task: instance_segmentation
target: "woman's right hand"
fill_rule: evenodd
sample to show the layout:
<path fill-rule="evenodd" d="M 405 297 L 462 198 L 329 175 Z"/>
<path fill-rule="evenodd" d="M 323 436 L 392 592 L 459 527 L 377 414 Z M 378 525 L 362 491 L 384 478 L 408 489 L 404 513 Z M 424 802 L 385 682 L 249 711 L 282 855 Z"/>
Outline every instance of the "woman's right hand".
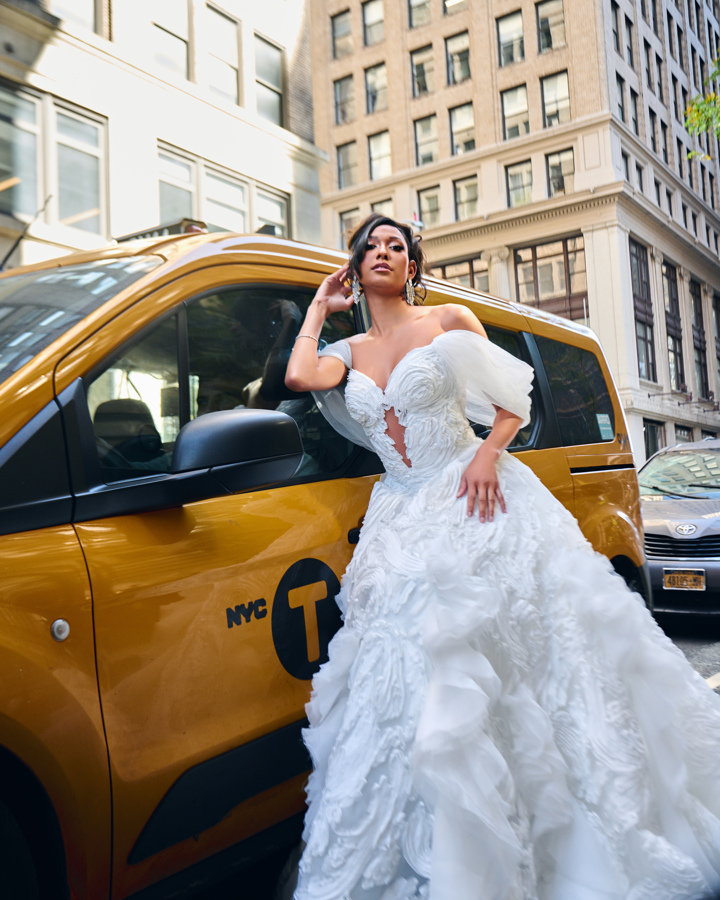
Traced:
<path fill-rule="evenodd" d="M 347 285 L 349 274 L 349 263 L 347 263 L 338 270 L 325 278 L 318 289 L 313 302 L 322 307 L 326 317 L 334 313 L 349 310 L 353 304 L 352 292 Z"/>

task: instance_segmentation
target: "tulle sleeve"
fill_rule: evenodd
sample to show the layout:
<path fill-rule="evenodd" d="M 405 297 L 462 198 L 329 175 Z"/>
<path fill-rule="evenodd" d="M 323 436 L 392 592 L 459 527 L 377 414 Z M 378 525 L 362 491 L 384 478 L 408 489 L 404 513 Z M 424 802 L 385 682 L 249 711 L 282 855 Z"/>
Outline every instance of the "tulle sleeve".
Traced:
<path fill-rule="evenodd" d="M 533 368 L 485 338 L 473 332 L 462 330 L 453 330 L 440 335 L 434 342 L 435 348 L 444 355 L 466 393 L 466 414 L 471 421 L 479 424 L 492 425 L 496 415 L 495 406 L 522 417 L 524 427 L 530 420 L 530 393 L 534 376 Z"/>
<path fill-rule="evenodd" d="M 371 450 L 373 448 L 367 436 L 359 423 L 354 420 L 347 411 L 344 394 L 344 383 L 334 388 L 323 391 L 313 391 L 312 394 L 318 408 L 324 417 L 336 431 L 354 443 Z M 332 356 L 341 360 L 349 371 L 352 366 L 352 353 L 349 343 L 345 340 L 341 340 L 319 349 L 318 356 Z"/>

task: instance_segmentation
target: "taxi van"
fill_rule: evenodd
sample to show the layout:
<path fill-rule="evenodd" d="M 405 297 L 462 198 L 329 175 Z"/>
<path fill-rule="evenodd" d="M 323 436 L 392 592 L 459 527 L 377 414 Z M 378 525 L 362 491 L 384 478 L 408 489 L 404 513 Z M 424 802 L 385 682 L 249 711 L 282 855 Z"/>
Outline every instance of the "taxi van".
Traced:
<path fill-rule="evenodd" d="M 285 366 L 306 309 L 322 279 L 346 260 L 343 254 L 272 237 L 200 234 L 134 241 L 10 271 L 0 278 L 0 856 L 4 900 L 81 900 L 176 897 L 298 840 L 309 762 L 300 737 L 311 681 L 341 620 L 333 598 L 358 537 L 372 486 L 382 471 L 378 458 L 332 431 L 308 395 L 291 393 L 284 385 Z M 636 474 L 620 402 L 597 338 L 580 325 L 429 278 L 427 303 L 464 303 L 483 321 L 491 339 L 534 366 L 533 413 L 512 447 L 575 516 L 592 544 L 649 603 Z M 368 327 L 367 308 L 357 308 L 326 322 L 321 339 L 329 343 Z"/>

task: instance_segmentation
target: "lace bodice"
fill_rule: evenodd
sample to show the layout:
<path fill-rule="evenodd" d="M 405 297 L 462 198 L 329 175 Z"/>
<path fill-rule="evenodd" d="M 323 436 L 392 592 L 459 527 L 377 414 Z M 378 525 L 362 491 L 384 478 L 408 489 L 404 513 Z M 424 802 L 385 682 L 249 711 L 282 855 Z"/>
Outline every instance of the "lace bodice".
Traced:
<path fill-rule="evenodd" d="M 372 449 L 379 455 L 388 473 L 403 482 L 421 482 L 441 470 L 464 451 L 476 438 L 467 417 L 476 422 L 492 425 L 496 406 L 515 412 L 527 423 L 529 416 L 529 392 L 534 370 L 479 335 L 459 330 L 439 334 L 430 344 L 410 350 L 394 368 L 384 391 L 368 376 L 353 367 L 351 344 L 342 340 L 323 349 L 320 354 L 337 356 L 349 368 L 346 387 L 316 395 L 321 410 L 337 430 L 359 443 Z M 389 434 L 386 413 L 393 411 L 404 432 L 404 447 L 398 447 Z M 410 465 L 403 460 L 402 449 Z"/>
<path fill-rule="evenodd" d="M 363 428 L 388 472 L 401 480 L 424 478 L 442 469 L 474 440 L 475 436 L 465 414 L 464 395 L 444 356 L 432 344 L 411 350 L 394 368 L 384 391 L 365 374 L 355 369 L 349 371 L 345 395 L 348 412 Z M 406 464 L 398 447 L 388 433 L 386 415 L 387 410 L 393 410 L 404 431 L 405 453 L 411 465 Z"/>

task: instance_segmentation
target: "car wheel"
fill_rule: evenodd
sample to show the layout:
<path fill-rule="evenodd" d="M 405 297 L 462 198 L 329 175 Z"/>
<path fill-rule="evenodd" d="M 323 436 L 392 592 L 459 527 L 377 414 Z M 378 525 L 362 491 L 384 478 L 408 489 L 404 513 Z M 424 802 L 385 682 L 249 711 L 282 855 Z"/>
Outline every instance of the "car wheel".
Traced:
<path fill-rule="evenodd" d="M 5 900 L 39 900 L 39 893 L 34 861 L 28 844 L 22 831 L 7 806 L 0 800 L 0 896 Z"/>

